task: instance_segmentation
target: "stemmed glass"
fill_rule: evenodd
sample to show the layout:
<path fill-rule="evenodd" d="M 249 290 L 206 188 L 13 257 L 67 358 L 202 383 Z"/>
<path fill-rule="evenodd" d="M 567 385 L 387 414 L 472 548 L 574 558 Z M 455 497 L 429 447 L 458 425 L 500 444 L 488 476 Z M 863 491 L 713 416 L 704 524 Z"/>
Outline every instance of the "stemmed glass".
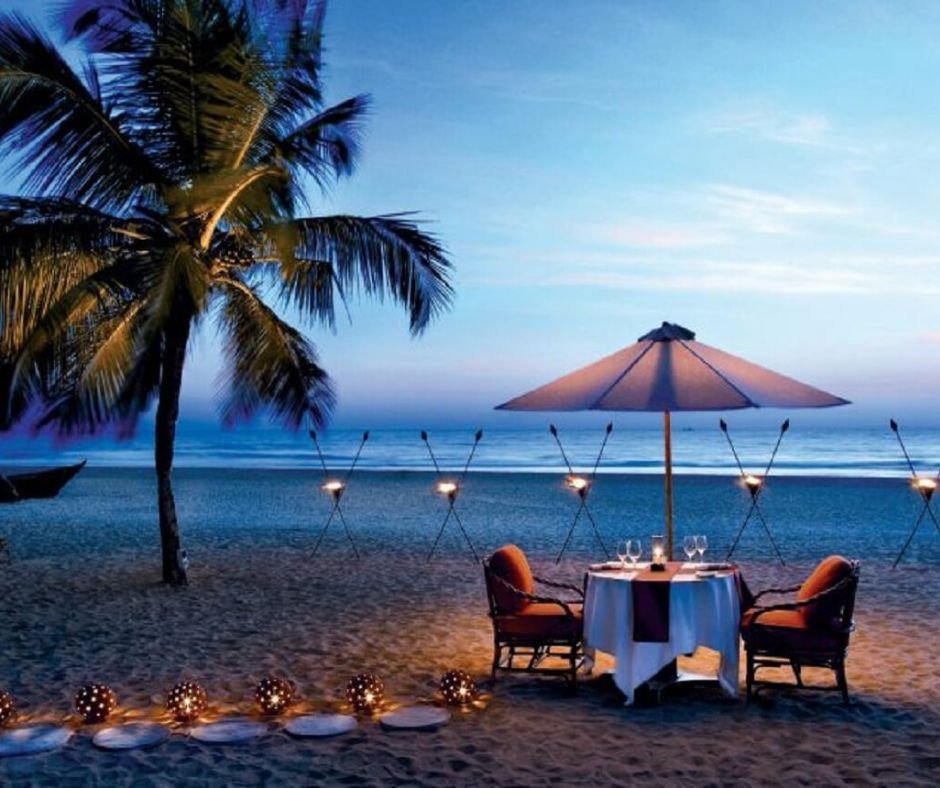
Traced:
<path fill-rule="evenodd" d="M 634 572 L 636 569 L 637 561 L 639 560 L 642 554 L 642 548 L 640 540 L 636 539 L 630 539 L 627 543 L 627 554 L 632 562 Z"/>
<path fill-rule="evenodd" d="M 619 540 L 616 545 L 616 553 L 620 561 L 621 569 L 625 569 L 626 565 L 626 561 L 629 552 L 628 547 L 628 542 L 625 540 Z"/>
<path fill-rule="evenodd" d="M 689 535 L 684 537 L 683 544 L 683 549 L 687 556 L 689 562 L 691 563 L 697 551 L 696 536 Z"/>
<path fill-rule="evenodd" d="M 699 535 L 695 537 L 695 542 L 696 548 L 700 555 L 700 562 L 704 564 L 704 555 L 708 547 L 708 541 L 706 535 Z"/>

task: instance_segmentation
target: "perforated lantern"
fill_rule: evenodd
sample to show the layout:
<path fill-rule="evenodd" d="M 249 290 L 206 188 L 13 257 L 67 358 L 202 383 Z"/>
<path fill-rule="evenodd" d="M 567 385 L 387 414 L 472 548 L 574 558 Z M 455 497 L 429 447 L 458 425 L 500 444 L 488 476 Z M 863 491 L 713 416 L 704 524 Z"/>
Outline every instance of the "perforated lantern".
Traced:
<path fill-rule="evenodd" d="M 168 711 L 179 721 L 193 721 L 208 708 L 208 695 L 205 689 L 196 682 L 183 681 L 176 684 L 168 693 L 166 705 Z"/>
<path fill-rule="evenodd" d="M 263 714 L 276 715 L 285 710 L 293 696 L 293 685 L 288 681 L 275 677 L 266 677 L 259 682 L 255 691 L 255 698 Z"/>
<path fill-rule="evenodd" d="M 383 702 L 385 689 L 383 681 L 377 675 L 369 673 L 355 675 L 346 685 L 346 696 L 348 701 L 357 711 L 373 711 Z"/>
<path fill-rule="evenodd" d="M 76 711 L 83 719 L 85 723 L 91 724 L 104 722 L 116 707 L 118 702 L 116 694 L 109 686 L 103 684 L 91 683 L 81 687 L 77 692 L 74 699 L 74 706 Z"/>
<path fill-rule="evenodd" d="M 0 690 L 0 728 L 7 723 L 13 716 L 15 712 L 15 704 L 12 695 L 5 691 Z"/>
<path fill-rule="evenodd" d="M 463 670 L 455 669 L 446 672 L 442 677 L 440 683 L 440 691 L 446 702 L 451 705 L 460 705 L 472 702 L 477 694 L 477 688 L 471 676 Z"/>

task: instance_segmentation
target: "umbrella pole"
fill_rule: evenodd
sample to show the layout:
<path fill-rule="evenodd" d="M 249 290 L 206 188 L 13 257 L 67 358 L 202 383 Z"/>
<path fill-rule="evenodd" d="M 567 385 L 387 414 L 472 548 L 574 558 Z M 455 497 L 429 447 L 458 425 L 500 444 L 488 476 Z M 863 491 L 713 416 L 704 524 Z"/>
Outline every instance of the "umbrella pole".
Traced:
<path fill-rule="evenodd" d="M 665 501 L 667 540 L 667 556 L 670 561 L 673 556 L 673 501 L 672 468 L 671 427 L 671 415 L 669 411 L 664 411 L 664 446 L 665 468 Z"/>

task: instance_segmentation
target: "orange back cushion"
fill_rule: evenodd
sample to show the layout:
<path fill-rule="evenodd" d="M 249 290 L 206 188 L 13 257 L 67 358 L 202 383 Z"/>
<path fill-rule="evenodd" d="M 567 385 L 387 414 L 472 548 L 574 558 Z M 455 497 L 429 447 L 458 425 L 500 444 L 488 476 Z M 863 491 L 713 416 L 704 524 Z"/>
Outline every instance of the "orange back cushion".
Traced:
<path fill-rule="evenodd" d="M 797 595 L 798 601 L 802 601 L 830 588 L 851 574 L 853 565 L 846 559 L 837 555 L 826 557 L 817 567 L 802 585 Z M 846 593 L 838 593 L 801 609 L 807 626 L 828 626 L 839 615 Z"/>
<path fill-rule="evenodd" d="M 534 580 L 526 556 L 517 546 L 511 544 L 504 546 L 495 552 L 489 559 L 490 570 L 495 574 L 516 588 L 527 593 L 534 593 L 535 587 Z M 512 613 L 521 612 L 530 602 L 511 591 L 498 582 L 494 582 L 492 590 L 498 607 L 501 611 Z"/>

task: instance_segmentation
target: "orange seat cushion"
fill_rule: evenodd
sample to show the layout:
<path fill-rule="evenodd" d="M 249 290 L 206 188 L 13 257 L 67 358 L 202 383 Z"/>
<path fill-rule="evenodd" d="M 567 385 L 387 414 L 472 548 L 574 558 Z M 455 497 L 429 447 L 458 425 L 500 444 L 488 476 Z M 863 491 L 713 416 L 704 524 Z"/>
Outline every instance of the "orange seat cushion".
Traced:
<path fill-rule="evenodd" d="M 850 575 L 852 571 L 852 564 L 842 556 L 835 555 L 825 558 L 802 585 L 797 595 L 797 600 L 802 601 L 830 588 Z M 845 598 L 844 594 L 838 593 L 831 597 L 806 606 L 801 611 L 808 627 L 829 627 L 839 615 Z"/>
<path fill-rule="evenodd" d="M 534 594 L 535 590 L 534 579 L 525 555 L 522 550 L 513 544 L 509 544 L 502 547 L 489 558 L 489 567 L 492 573 L 498 576 L 519 590 L 529 594 Z M 531 606 L 529 600 L 516 594 L 498 582 L 494 582 L 492 590 L 498 609 L 502 612 L 517 613 Z"/>
<path fill-rule="evenodd" d="M 568 605 L 574 615 L 569 617 L 559 605 L 551 603 L 529 603 L 523 611 L 514 615 L 498 616 L 496 622 L 498 630 L 503 633 L 516 636 L 530 636 L 534 638 L 569 637 L 580 635 L 583 627 L 583 605 L 579 603 Z"/>
<path fill-rule="evenodd" d="M 773 610 L 760 615 L 756 622 L 756 626 L 768 626 L 795 629 L 806 629 L 807 627 L 801 612 L 797 610 Z M 761 612 L 759 608 L 751 608 L 742 614 L 741 625 L 742 629 L 750 628 L 754 622 L 755 617 Z"/>

